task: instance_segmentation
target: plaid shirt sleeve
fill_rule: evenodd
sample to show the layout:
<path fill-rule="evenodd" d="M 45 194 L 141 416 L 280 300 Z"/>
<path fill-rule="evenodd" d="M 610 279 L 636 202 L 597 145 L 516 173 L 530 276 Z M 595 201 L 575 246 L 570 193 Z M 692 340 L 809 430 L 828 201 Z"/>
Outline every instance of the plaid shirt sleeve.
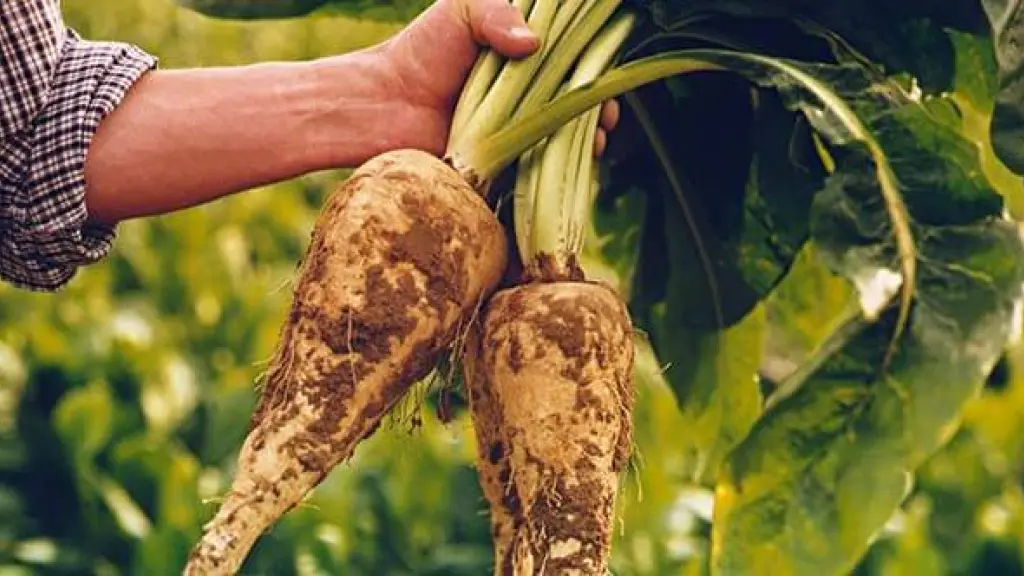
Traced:
<path fill-rule="evenodd" d="M 52 292 L 65 286 L 80 267 L 106 257 L 114 238 L 114 228 L 88 222 L 84 200 L 85 190 L 84 169 L 86 153 L 98 125 L 123 99 L 136 80 L 157 64 L 156 59 L 133 46 L 109 42 L 88 42 L 63 24 L 58 0 L 0 0 L 0 278 L 20 288 Z"/>

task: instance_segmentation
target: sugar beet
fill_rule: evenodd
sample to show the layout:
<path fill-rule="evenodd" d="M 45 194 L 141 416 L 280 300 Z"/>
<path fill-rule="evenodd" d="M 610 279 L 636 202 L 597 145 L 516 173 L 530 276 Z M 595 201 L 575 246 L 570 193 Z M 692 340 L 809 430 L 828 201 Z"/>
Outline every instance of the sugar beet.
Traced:
<path fill-rule="evenodd" d="M 480 196 L 453 170 L 433 156 L 418 151 L 387 152 L 363 165 L 331 196 L 318 218 L 293 296 L 293 301 L 267 375 L 265 387 L 238 459 L 238 470 L 230 491 L 189 558 L 186 574 L 234 574 L 261 533 L 308 494 L 338 463 L 349 458 L 359 442 L 371 434 L 382 418 L 416 381 L 426 376 L 501 278 L 506 262 L 506 237 L 498 220 Z"/>
<path fill-rule="evenodd" d="M 529 284 L 496 293 L 485 308 L 477 348 L 466 355 L 466 374 L 480 454 L 481 480 L 491 507 L 498 533 L 512 532 L 511 543 L 496 541 L 500 556 L 495 562 L 496 575 L 570 574 L 599 575 L 606 574 L 619 475 L 628 461 L 632 440 L 632 410 L 634 403 L 632 373 L 634 353 L 630 320 L 622 302 L 611 289 L 586 281 Z"/>

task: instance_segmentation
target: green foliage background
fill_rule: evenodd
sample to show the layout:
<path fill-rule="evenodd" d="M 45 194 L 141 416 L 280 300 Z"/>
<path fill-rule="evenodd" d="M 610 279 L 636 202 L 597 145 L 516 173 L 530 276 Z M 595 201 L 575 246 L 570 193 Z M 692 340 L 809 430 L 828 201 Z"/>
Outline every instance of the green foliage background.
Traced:
<path fill-rule="evenodd" d="M 68 290 L 56 295 L 30 294 L 0 285 L 0 576 L 27 574 L 175 574 L 231 477 L 235 451 L 242 441 L 255 396 L 255 382 L 272 349 L 288 298 L 287 290 L 322 198 L 344 173 L 323 173 L 251 192 L 168 217 L 122 224 L 115 252 L 106 262 L 83 271 Z M 348 464 L 334 471 L 304 507 L 293 511 L 259 543 L 245 569 L 245 574 L 464 575 L 488 573 L 491 558 L 486 509 L 472 466 L 472 438 L 464 412 L 445 425 L 436 417 L 434 394 L 422 389 Z M 1024 381 L 1016 376 L 1020 352 L 1014 351 L 967 413 L 963 429 L 922 469 L 912 495 L 857 570 L 863 574 L 1024 574 Z M 681 414 L 649 350 L 637 359 L 637 439 L 639 456 L 625 481 L 613 570 L 622 575 L 700 574 L 706 571 L 711 493 L 697 484 L 688 442 L 707 424 Z M 170 0 L 64 0 L 67 21 L 88 38 L 131 41 L 159 56 L 164 67 L 208 66 L 302 59 L 357 49 L 386 38 L 398 25 L 325 16 L 284 22 L 232 23 L 211 20 L 176 7 Z M 759 312 L 773 321 L 768 355 L 786 356 L 820 338 L 823 328 L 816 306 L 847 301 L 846 288 L 805 259 L 801 291 L 784 289 Z"/>

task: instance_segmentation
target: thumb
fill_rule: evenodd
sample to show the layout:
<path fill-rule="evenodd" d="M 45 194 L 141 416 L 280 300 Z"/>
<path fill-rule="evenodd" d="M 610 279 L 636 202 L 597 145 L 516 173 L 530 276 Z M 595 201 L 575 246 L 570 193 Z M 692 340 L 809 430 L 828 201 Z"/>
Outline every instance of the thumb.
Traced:
<path fill-rule="evenodd" d="M 462 7 L 462 16 L 470 28 L 474 39 L 479 43 L 489 47 L 504 56 L 511 58 L 523 58 L 535 52 L 540 47 L 540 40 L 528 27 L 521 11 L 506 0 L 459 0 Z"/>

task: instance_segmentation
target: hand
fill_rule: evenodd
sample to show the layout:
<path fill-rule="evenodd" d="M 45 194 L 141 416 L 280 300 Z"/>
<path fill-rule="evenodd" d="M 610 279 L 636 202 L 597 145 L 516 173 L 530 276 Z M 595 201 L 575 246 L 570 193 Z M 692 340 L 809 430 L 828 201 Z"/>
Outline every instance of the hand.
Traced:
<path fill-rule="evenodd" d="M 522 14 L 506 0 L 440 0 L 381 48 L 394 75 L 394 88 L 403 93 L 414 110 L 405 128 L 415 132 L 405 135 L 412 145 L 440 156 L 445 152 L 453 110 L 468 75 L 478 56 L 482 46 L 486 46 L 509 58 L 524 58 L 539 49 L 539 40 L 527 26 Z M 607 131 L 613 130 L 619 119 L 619 104 L 613 99 L 603 104 L 599 130 L 595 139 L 595 156 L 603 153 L 607 140 Z"/>
<path fill-rule="evenodd" d="M 373 48 L 300 63 L 268 63 L 252 66 L 151 71 L 136 83 L 119 107 L 104 119 L 90 145 L 85 169 L 87 210 L 91 221 L 113 224 L 129 218 L 162 214 L 205 203 L 229 194 L 319 170 L 357 166 L 378 154 L 403 147 L 419 148 L 440 156 L 445 152 L 453 108 L 483 44 L 510 58 L 520 58 L 537 51 L 539 40 L 525 28 L 524 17 L 505 0 L 440 0 L 394 38 Z M 595 141 L 595 154 L 603 151 L 607 136 L 618 120 L 618 106 L 612 100 L 604 105 L 600 130 Z"/>

